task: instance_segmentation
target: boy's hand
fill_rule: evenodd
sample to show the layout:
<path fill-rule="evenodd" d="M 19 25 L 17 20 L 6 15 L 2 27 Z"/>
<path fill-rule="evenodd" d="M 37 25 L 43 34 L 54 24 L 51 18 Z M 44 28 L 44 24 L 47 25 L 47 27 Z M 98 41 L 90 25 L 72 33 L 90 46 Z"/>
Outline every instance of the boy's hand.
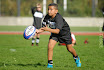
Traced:
<path fill-rule="evenodd" d="M 36 29 L 36 33 L 38 34 L 42 32 L 44 32 L 44 29 L 43 31 L 40 27 L 40 29 Z"/>
<path fill-rule="evenodd" d="M 39 33 L 39 31 L 40 30 L 36 29 L 36 33 Z"/>
<path fill-rule="evenodd" d="M 53 29 L 49 28 L 46 26 L 42 28 L 41 29 L 41 30 L 46 31 L 48 31 L 52 33 L 59 34 L 60 30 L 58 29 Z"/>
<path fill-rule="evenodd" d="M 47 24 L 45 27 L 41 28 L 41 30 L 48 31 L 49 29 L 47 26 Z"/>

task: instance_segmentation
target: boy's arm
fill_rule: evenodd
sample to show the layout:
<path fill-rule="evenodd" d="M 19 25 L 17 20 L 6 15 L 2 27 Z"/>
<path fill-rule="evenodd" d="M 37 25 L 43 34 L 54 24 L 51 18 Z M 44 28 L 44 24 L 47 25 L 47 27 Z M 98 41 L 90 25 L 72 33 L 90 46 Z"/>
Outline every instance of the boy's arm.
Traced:
<path fill-rule="evenodd" d="M 44 32 L 44 29 L 43 31 L 40 27 L 40 29 L 36 29 L 36 33 L 40 33 Z"/>
<path fill-rule="evenodd" d="M 42 28 L 41 29 L 41 30 L 48 31 L 52 33 L 59 34 L 60 30 L 58 29 L 54 29 L 48 28 L 47 26 Z"/>
<path fill-rule="evenodd" d="M 34 15 L 35 9 L 38 7 L 32 7 L 31 9 L 32 15 Z"/>

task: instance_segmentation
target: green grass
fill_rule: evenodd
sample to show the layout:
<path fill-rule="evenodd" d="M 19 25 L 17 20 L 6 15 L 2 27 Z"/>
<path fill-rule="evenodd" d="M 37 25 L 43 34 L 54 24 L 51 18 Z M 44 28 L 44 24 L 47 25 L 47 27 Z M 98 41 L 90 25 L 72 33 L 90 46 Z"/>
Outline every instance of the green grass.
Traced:
<path fill-rule="evenodd" d="M 94 32 L 99 32 L 99 27 L 70 27 L 72 32 L 76 31 L 80 31 L 87 32 L 85 31 Z M 24 31 L 24 29 L 28 26 L 0 26 L 0 31 Z"/>
<path fill-rule="evenodd" d="M 70 27 L 72 32 L 75 31 L 79 31 L 88 32 L 86 31 L 91 32 L 99 32 L 100 30 L 99 31 L 100 27 Z"/>
<path fill-rule="evenodd" d="M 28 26 L 0 26 L 0 31 L 24 31 L 24 29 Z"/>
<path fill-rule="evenodd" d="M 52 69 L 47 69 L 47 47 L 49 36 L 50 35 L 41 35 L 40 38 L 40 42 L 38 47 L 36 46 L 31 46 L 31 40 L 25 40 L 22 35 L 0 35 L 0 70 L 102 70 L 104 69 L 103 65 L 104 67 L 104 47 L 100 48 L 101 44 L 99 46 L 99 36 L 76 36 L 77 41 L 77 45 L 74 46 L 75 49 L 77 53 L 80 57 L 82 63 L 82 67 L 81 68 L 77 68 L 75 63 L 71 54 L 67 51 L 65 46 L 58 46 L 58 43 L 54 48 L 53 56 L 54 68 Z M 84 44 L 84 41 L 87 37 L 88 39 L 89 44 Z"/>

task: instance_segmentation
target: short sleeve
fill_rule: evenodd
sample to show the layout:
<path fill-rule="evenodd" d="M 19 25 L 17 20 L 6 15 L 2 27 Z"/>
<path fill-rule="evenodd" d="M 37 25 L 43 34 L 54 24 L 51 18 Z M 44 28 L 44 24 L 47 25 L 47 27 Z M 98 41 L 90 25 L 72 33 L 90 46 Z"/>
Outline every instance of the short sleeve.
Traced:
<path fill-rule="evenodd" d="M 35 11 L 36 11 L 36 7 L 32 7 L 31 10 L 33 16 Z"/>
<path fill-rule="evenodd" d="M 43 20 L 42 25 L 42 27 L 46 27 L 44 26 L 48 25 L 47 20 L 49 20 L 49 15 L 47 14 Z"/>
<path fill-rule="evenodd" d="M 56 28 L 61 30 L 64 24 L 63 19 L 61 15 L 57 15 L 56 18 Z"/>

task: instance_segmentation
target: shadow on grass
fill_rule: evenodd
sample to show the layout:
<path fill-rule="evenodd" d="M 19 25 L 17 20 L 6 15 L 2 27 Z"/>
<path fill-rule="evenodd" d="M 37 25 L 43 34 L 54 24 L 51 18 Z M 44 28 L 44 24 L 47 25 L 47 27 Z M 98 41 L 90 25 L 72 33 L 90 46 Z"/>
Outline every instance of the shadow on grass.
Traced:
<path fill-rule="evenodd" d="M 43 66 L 43 67 L 47 65 L 39 63 L 33 64 L 10 64 L 0 63 L 0 67 L 5 66 L 3 67 L 10 66 L 14 66 L 12 65 L 17 66 L 33 66 L 34 67 Z"/>

